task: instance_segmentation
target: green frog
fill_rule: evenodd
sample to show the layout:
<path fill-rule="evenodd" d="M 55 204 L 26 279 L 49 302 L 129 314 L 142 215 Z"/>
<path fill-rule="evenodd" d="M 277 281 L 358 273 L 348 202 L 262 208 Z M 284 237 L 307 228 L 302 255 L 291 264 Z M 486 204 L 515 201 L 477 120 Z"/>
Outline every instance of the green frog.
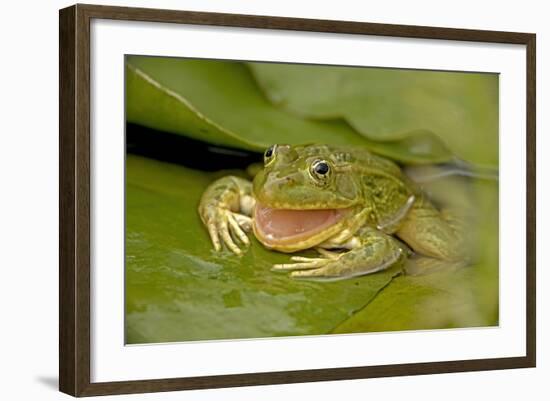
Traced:
<path fill-rule="evenodd" d="M 224 246 L 239 256 L 250 243 L 247 233 L 252 233 L 260 243 L 268 249 L 288 253 L 312 249 L 317 251 L 318 257 L 291 256 L 290 263 L 273 265 L 273 270 L 290 272 L 291 277 L 336 279 L 374 273 L 411 258 L 420 258 L 425 262 L 453 263 L 463 261 L 466 257 L 463 232 L 452 216 L 437 208 L 427 197 L 401 170 L 397 164 L 363 149 L 314 144 L 295 146 L 281 144 L 272 146 L 264 152 L 264 165 L 251 182 L 237 176 L 227 176 L 214 181 L 204 192 L 199 205 L 199 214 L 208 231 L 215 250 L 220 251 Z"/>

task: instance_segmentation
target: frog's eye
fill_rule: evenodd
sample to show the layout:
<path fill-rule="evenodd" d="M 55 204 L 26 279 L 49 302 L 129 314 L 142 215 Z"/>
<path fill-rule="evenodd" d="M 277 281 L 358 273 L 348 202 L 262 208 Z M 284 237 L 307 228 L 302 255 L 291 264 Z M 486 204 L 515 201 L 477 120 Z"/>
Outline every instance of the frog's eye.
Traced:
<path fill-rule="evenodd" d="M 267 149 L 264 154 L 264 165 L 266 166 L 272 162 L 275 158 L 276 145 L 273 145 Z"/>
<path fill-rule="evenodd" d="M 323 160 L 316 160 L 311 164 L 310 171 L 311 176 L 318 182 L 321 183 L 326 183 L 330 177 L 331 171 L 330 165 L 327 161 Z"/>

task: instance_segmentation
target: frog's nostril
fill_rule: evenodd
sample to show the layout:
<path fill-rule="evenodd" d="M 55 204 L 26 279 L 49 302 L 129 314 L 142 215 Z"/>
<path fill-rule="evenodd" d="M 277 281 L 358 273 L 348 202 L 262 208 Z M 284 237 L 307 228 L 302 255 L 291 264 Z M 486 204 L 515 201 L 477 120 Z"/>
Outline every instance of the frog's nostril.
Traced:
<path fill-rule="evenodd" d="M 279 177 L 269 180 L 269 182 L 265 184 L 266 189 L 272 192 L 276 193 L 280 191 L 285 189 L 292 181 L 292 177 Z"/>
<path fill-rule="evenodd" d="M 279 189 L 280 188 L 287 186 L 290 182 L 291 184 L 292 179 L 289 177 L 284 177 L 278 180 L 277 179 L 276 185 Z"/>

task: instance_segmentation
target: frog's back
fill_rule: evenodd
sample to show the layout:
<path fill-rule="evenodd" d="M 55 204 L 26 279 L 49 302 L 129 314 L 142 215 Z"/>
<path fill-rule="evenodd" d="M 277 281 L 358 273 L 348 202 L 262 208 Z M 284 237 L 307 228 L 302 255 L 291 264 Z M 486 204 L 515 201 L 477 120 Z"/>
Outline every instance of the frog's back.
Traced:
<path fill-rule="evenodd" d="M 418 192 L 417 188 L 402 172 L 399 166 L 390 160 L 373 154 L 367 150 L 358 148 L 332 147 L 331 154 L 334 161 L 342 166 L 346 162 L 350 167 L 350 172 L 360 178 L 363 191 L 363 198 L 366 205 L 373 208 L 375 224 L 389 232 L 395 231 L 396 225 L 406 214 L 412 205 Z"/>
<path fill-rule="evenodd" d="M 400 179 L 403 177 L 401 170 L 397 164 L 390 160 L 376 155 L 365 149 L 360 149 L 356 148 L 350 150 L 353 156 L 357 171 L 367 174 L 371 173 L 372 174 L 378 173 L 383 174 L 388 174 Z"/>

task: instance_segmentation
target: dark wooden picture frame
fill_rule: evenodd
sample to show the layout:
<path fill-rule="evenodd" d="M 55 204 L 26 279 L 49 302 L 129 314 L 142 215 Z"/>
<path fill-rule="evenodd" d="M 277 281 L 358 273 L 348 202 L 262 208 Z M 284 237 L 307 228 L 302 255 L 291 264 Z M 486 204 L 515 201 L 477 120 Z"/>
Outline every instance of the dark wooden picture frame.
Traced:
<path fill-rule="evenodd" d="M 536 196 L 535 181 L 535 119 L 535 56 L 536 34 L 350 22 L 246 15 L 130 8 L 89 5 L 76 5 L 59 11 L 60 37 L 60 176 L 60 218 L 59 369 L 59 387 L 61 391 L 74 396 L 85 396 L 271 384 L 350 379 L 533 367 L 536 362 L 536 341 L 535 200 Z M 526 122 L 527 160 L 526 295 L 526 356 L 516 357 L 357 367 L 336 368 L 163 379 L 92 383 L 90 379 L 90 295 L 90 24 L 93 18 L 102 19 L 174 23 L 219 26 L 353 34 L 516 44 L 526 45 L 527 97 L 527 117 Z"/>

